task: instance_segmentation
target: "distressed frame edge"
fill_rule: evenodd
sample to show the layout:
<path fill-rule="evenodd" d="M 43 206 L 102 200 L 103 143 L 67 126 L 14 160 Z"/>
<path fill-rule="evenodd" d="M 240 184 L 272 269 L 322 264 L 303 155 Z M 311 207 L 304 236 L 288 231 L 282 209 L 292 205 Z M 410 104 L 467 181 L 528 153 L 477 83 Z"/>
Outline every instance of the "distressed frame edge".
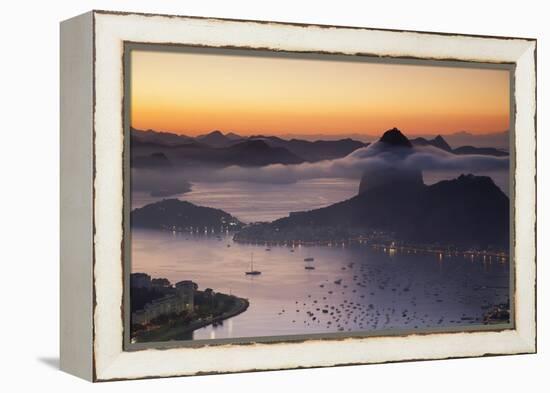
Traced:
<path fill-rule="evenodd" d="M 512 352 L 508 354 L 531 353 L 536 352 L 536 314 L 534 309 L 533 320 L 535 324 L 532 331 L 528 332 L 518 326 L 515 332 L 516 343 L 520 344 L 521 349 L 516 347 L 516 352 Z M 103 373 L 108 369 L 102 369 L 98 378 L 96 374 L 93 379 L 98 381 L 109 380 L 143 378 L 191 375 L 199 375 L 205 373 L 199 372 L 189 374 L 179 373 L 164 375 L 136 376 L 125 377 L 123 376 L 118 377 L 113 375 L 109 376 L 109 372 Z M 358 364 L 381 363 L 399 361 L 422 360 L 438 359 L 460 357 L 503 355 L 509 353 L 483 353 L 481 354 L 472 354 L 453 356 L 439 356 L 423 358 L 416 358 L 408 359 L 404 357 L 398 360 L 376 361 L 368 361 L 357 363 L 345 363 L 348 364 Z M 527 39 L 527 43 L 533 43 L 531 52 L 528 47 L 524 52 L 535 53 L 530 59 L 534 59 L 534 78 L 535 82 L 533 88 L 536 92 L 536 40 Z M 534 117 L 533 127 L 527 131 L 536 136 L 536 96 L 531 95 L 534 107 Z M 211 373 L 255 371 L 260 370 L 230 370 L 228 371 L 216 371 Z M 120 361 L 125 361 L 119 357 L 114 358 L 116 359 L 111 359 L 113 366 Z M 299 366 L 282 367 L 278 369 L 295 368 L 302 368 Z M 536 292 L 532 297 L 533 303 L 536 299 Z M 536 214 L 532 219 L 536 226 Z M 308 365 L 307 367 L 326 367 L 322 366 Z M 536 161 L 534 164 L 535 175 L 536 177 Z M 528 234 L 535 234 L 536 228 L 533 228 L 533 232 Z M 534 278 L 536 285 L 536 266 Z M 343 364 L 332 364 L 327 366 L 335 366 Z M 534 258 L 536 258 L 536 248 L 534 251 Z M 285 23 L 272 22 L 275 24 L 283 24 Z M 116 13 L 109 12 L 109 16 Z M 499 39 L 506 39 L 502 37 L 495 37 Z M 534 146 L 536 153 L 536 142 Z M 535 207 L 536 205 L 536 194 L 535 196 Z M 536 187 L 536 180 L 533 185 Z M 436 33 L 426 33 L 429 34 L 438 34 Z M 453 37 L 458 35 L 451 34 Z M 207 20 L 212 18 L 203 18 Z M 517 332 L 521 330 L 520 334 Z"/>
<path fill-rule="evenodd" d="M 456 37 L 487 38 L 491 39 L 514 40 L 537 41 L 537 38 L 533 37 L 505 36 L 479 34 L 457 33 L 435 31 L 385 28 L 370 27 L 346 25 L 334 25 L 318 23 L 295 22 L 283 21 L 274 21 L 255 19 L 229 18 L 217 17 L 208 17 L 192 15 L 157 13 L 152 13 L 133 11 L 119 11 L 100 9 L 95 9 L 91 11 L 95 14 L 102 15 L 138 16 L 171 18 L 182 19 L 193 19 L 197 20 L 229 22 L 263 24 L 301 27 L 316 27 L 326 29 L 344 29 L 363 30 L 387 32 L 408 33 L 417 33 L 422 35 L 429 34 Z"/>
<path fill-rule="evenodd" d="M 60 280 L 59 284 L 60 296 L 59 334 L 60 370 L 90 381 L 94 381 L 93 348 L 93 216 L 93 97 L 93 48 L 94 44 L 93 29 L 94 12 L 88 12 L 64 21 L 59 24 L 60 62 L 60 192 Z"/>
<path fill-rule="evenodd" d="M 519 274 L 523 280 L 517 280 L 518 272 L 516 272 L 515 294 L 516 300 L 516 329 L 529 353 L 537 353 L 537 164 L 536 160 L 537 152 L 537 40 L 530 42 L 516 62 L 516 69 L 520 71 L 516 75 L 516 91 L 515 139 L 514 148 L 516 153 L 515 184 L 514 190 L 516 243 L 514 251 L 516 262 L 515 269 L 520 270 Z M 526 253 L 529 260 L 519 263 L 521 253 Z M 524 103 L 525 107 L 523 111 L 518 111 L 518 102 Z"/>
<path fill-rule="evenodd" d="M 130 210 L 128 204 L 131 198 L 130 183 L 130 163 L 129 120 L 131 116 L 130 109 L 128 76 L 131 75 L 131 51 L 157 51 L 175 53 L 200 50 L 217 51 L 221 54 L 228 53 L 250 56 L 264 56 L 320 60 L 339 59 L 343 61 L 382 64 L 424 65 L 434 67 L 461 67 L 477 69 L 488 69 L 507 70 L 510 75 L 510 129 L 509 133 L 510 151 L 510 184 L 513 184 L 515 172 L 515 151 L 513 143 L 515 139 L 515 77 L 516 63 L 503 62 L 491 63 L 455 60 L 406 58 L 389 56 L 381 57 L 360 53 L 353 55 L 338 53 L 301 52 L 281 50 L 270 50 L 263 48 L 222 47 L 171 43 L 151 43 L 123 41 L 123 68 L 122 72 L 124 85 L 123 106 L 124 159 L 123 178 L 123 266 L 124 282 L 123 309 L 124 351 L 136 351 L 148 349 L 158 349 L 211 347 L 225 345 L 275 344 L 284 343 L 295 344 L 310 340 L 331 341 L 350 338 L 403 337 L 414 335 L 490 332 L 498 332 L 515 329 L 515 301 L 511 303 L 511 321 L 505 324 L 464 326 L 454 328 L 426 329 L 419 331 L 400 329 L 371 332 L 360 331 L 343 333 L 324 333 L 275 336 L 258 336 L 227 339 L 210 339 L 187 341 L 177 340 L 161 342 L 139 343 L 131 343 L 128 330 L 130 316 L 128 311 L 130 299 L 129 284 L 129 273 L 131 269 Z M 510 293 L 515 294 L 515 268 L 513 248 L 510 245 Z M 513 213 L 513 206 L 510 208 L 510 244 L 513 244 L 515 224 Z M 510 200 L 514 199 L 515 189 L 511 187 Z"/>

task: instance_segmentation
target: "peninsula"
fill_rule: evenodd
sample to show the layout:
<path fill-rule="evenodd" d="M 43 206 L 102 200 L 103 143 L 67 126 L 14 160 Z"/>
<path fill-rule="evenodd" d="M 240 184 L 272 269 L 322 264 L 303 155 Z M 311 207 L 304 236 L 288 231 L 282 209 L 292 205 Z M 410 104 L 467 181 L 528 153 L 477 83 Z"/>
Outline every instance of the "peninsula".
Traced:
<path fill-rule="evenodd" d="M 198 285 L 192 281 L 188 280 L 181 281 L 173 285 L 166 278 L 152 278 L 144 273 L 132 273 L 131 278 L 131 342 L 165 341 L 185 339 L 192 336 L 192 332 L 205 326 L 223 324 L 223 321 L 247 310 L 249 303 L 247 299 L 231 295 L 215 292 L 210 288 L 198 291 Z"/>

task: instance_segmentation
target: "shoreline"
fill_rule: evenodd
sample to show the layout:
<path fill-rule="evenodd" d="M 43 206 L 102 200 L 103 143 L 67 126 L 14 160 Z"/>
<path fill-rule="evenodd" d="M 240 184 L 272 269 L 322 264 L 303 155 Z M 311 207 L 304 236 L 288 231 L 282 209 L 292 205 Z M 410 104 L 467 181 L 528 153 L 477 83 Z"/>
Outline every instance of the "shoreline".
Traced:
<path fill-rule="evenodd" d="M 164 228 L 142 227 L 134 227 L 133 229 L 155 230 L 161 232 L 166 232 L 209 237 L 207 236 L 234 235 L 229 238 L 235 243 L 242 245 L 249 245 L 271 247 L 284 247 L 291 248 L 320 246 L 318 247 L 344 248 L 351 245 L 360 245 L 367 246 L 374 250 L 387 252 L 420 253 L 438 255 L 442 257 L 451 256 L 478 257 L 485 258 L 495 258 L 504 262 L 510 258 L 509 253 L 503 250 L 479 249 L 437 244 L 429 245 L 417 245 L 400 242 L 396 245 L 390 245 L 394 242 L 373 242 L 364 237 L 356 237 L 345 239 L 312 241 L 294 240 L 270 240 L 247 238 L 234 238 L 240 232 L 235 230 L 221 231 L 217 231 L 213 230 L 206 233 L 203 231 L 190 231 Z"/>
<path fill-rule="evenodd" d="M 295 248 L 300 246 L 309 247 L 321 246 L 322 247 L 344 247 L 357 244 L 367 246 L 374 250 L 388 252 L 424 253 L 445 256 L 486 257 L 493 257 L 505 260 L 509 258 L 509 254 L 501 250 L 484 250 L 472 249 L 434 244 L 435 245 L 418 245 L 406 244 L 392 245 L 393 242 L 382 243 L 369 241 L 367 238 L 361 237 L 333 240 L 306 241 L 300 240 L 269 240 L 246 238 L 235 238 L 231 239 L 238 244 L 262 246 L 275 247 L 284 247 Z"/>
<path fill-rule="evenodd" d="M 177 325 L 178 321 L 175 321 L 176 326 L 170 326 L 170 324 L 166 324 L 144 332 L 139 332 L 131 339 L 138 343 L 143 342 L 154 342 L 176 340 L 186 340 L 178 337 L 187 335 L 199 329 L 234 317 L 246 311 L 250 304 L 248 299 L 233 296 L 236 301 L 236 305 L 229 310 L 219 315 L 212 317 L 198 320 L 182 326 Z"/>

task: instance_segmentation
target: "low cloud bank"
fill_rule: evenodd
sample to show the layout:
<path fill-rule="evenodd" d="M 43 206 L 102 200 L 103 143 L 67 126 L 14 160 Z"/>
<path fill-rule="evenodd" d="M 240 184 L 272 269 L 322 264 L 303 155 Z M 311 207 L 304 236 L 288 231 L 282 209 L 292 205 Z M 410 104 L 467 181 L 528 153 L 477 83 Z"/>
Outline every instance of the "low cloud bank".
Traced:
<path fill-rule="evenodd" d="M 282 184 L 292 183 L 301 180 L 321 178 L 344 178 L 359 179 L 366 168 L 383 170 L 389 167 L 400 167 L 425 171 L 475 173 L 483 173 L 509 170 L 509 157 L 498 157 L 482 155 L 456 155 L 431 146 L 416 146 L 412 148 L 389 148 L 378 142 L 367 147 L 358 149 L 345 157 L 333 160 L 291 165 L 275 164 L 262 167 L 249 167 L 233 166 L 220 169 L 184 169 L 157 171 L 133 169 L 133 189 L 148 190 L 166 189 L 175 190 L 182 190 L 187 188 L 187 181 L 196 182 L 211 182 L 244 181 L 261 183 Z"/>
<path fill-rule="evenodd" d="M 359 179 L 366 168 L 378 168 L 383 171 L 386 167 L 401 167 L 410 169 L 445 171 L 455 172 L 459 171 L 471 173 L 505 170 L 509 167 L 509 157 L 497 157 L 481 155 L 455 155 L 430 146 L 420 147 L 386 149 L 378 143 L 359 149 L 345 157 L 338 159 L 313 163 L 305 163 L 294 165 L 287 165 L 277 164 L 261 167 L 242 167 L 234 166 L 212 171 L 195 171 L 198 173 L 188 173 L 190 181 L 247 181 L 265 183 L 289 183 L 307 179 L 340 177 Z"/>

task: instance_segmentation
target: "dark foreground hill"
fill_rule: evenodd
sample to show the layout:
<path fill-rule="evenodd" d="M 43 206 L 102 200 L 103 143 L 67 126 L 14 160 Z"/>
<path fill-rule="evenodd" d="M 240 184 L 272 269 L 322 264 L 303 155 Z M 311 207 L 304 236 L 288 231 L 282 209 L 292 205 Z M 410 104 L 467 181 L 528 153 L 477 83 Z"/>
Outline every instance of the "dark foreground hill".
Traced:
<path fill-rule="evenodd" d="M 235 230 L 240 228 L 244 225 L 236 218 L 222 210 L 194 205 L 192 203 L 175 199 L 166 199 L 159 202 L 153 203 L 137 209 L 133 210 L 130 217 L 131 226 L 138 228 L 163 229 L 182 231 L 198 230 L 203 232 L 206 228 L 209 231 L 219 232 L 227 230 Z"/>
<path fill-rule="evenodd" d="M 412 187 L 409 183 L 393 184 L 370 189 L 348 200 L 320 209 L 296 213 L 268 224 L 260 224 L 247 227 L 235 236 L 235 240 L 248 241 L 296 241 L 317 236 L 325 236 L 328 232 L 341 236 L 359 231 L 384 231 L 394 234 L 396 240 L 429 244 L 441 244 L 481 248 L 506 248 L 509 242 L 509 199 L 493 182 L 491 178 L 469 175 L 462 175 L 456 179 L 437 183 L 429 186 L 416 184 Z M 339 241 L 345 237 L 334 238 Z"/>

